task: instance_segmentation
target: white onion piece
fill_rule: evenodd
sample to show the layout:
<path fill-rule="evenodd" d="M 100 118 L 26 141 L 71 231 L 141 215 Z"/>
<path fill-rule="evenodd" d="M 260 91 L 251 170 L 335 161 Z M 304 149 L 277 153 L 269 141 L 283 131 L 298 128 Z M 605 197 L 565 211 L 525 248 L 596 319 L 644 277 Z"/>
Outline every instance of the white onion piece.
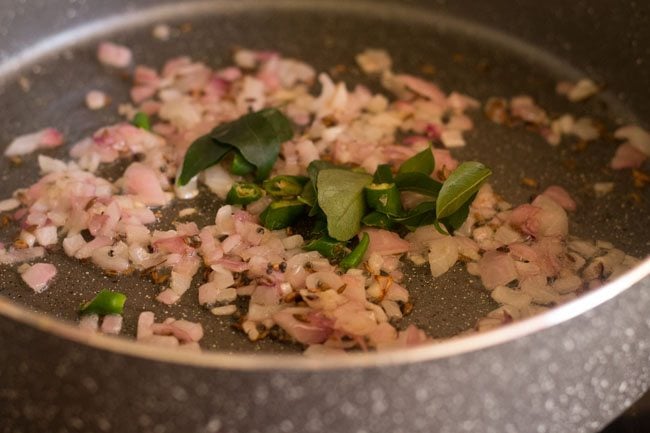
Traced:
<path fill-rule="evenodd" d="M 330 289 L 337 290 L 344 285 L 343 279 L 333 272 L 316 272 L 307 276 L 305 283 L 307 288 L 311 290 L 323 290 Z"/>
<path fill-rule="evenodd" d="M 86 331 L 94 332 L 98 331 L 99 327 L 99 316 L 96 314 L 86 314 L 81 317 L 79 321 L 79 328 L 80 328 Z"/>
<path fill-rule="evenodd" d="M 174 184 L 174 191 L 177 198 L 184 200 L 195 198 L 199 194 L 198 185 L 198 176 L 193 176 L 187 184 L 182 186 L 177 183 Z"/>
<path fill-rule="evenodd" d="M 590 79 L 586 78 L 581 79 L 568 91 L 567 96 L 568 99 L 573 102 L 577 102 L 585 100 L 594 95 L 599 91 L 599 87 Z"/>
<path fill-rule="evenodd" d="M 517 308 L 523 308 L 529 305 L 532 300 L 531 296 L 523 292 L 514 290 L 504 286 L 497 286 L 492 292 L 492 298 L 496 301 L 502 304 L 511 305 Z"/>
<path fill-rule="evenodd" d="M 202 180 L 205 185 L 222 200 L 224 200 L 235 181 L 229 172 L 224 169 L 219 163 L 201 172 Z"/>
<path fill-rule="evenodd" d="M 58 239 L 56 226 L 48 225 L 49 226 L 40 227 L 35 230 L 34 234 L 38 243 L 43 246 L 47 246 L 52 245 L 57 243 Z"/>
<path fill-rule="evenodd" d="M 84 239 L 80 234 L 70 236 L 69 234 L 63 241 L 63 249 L 68 256 L 73 257 L 82 246 L 86 245 L 86 241 Z"/>
<path fill-rule="evenodd" d="M 213 271 L 210 275 L 210 280 L 211 282 L 217 290 L 224 289 L 230 287 L 234 284 L 234 278 L 232 272 L 219 265 L 214 265 L 211 267 Z"/>
<path fill-rule="evenodd" d="M 433 277 L 438 277 L 446 272 L 455 264 L 458 259 L 458 247 L 454 237 L 448 236 L 443 238 L 432 240 L 429 245 L 430 250 L 428 257 L 431 273 Z"/>
<path fill-rule="evenodd" d="M 225 316 L 234 314 L 237 310 L 237 307 L 234 305 L 227 305 L 225 306 L 221 306 L 213 308 L 210 310 L 213 315 L 220 316 Z"/>
<path fill-rule="evenodd" d="M 233 217 L 233 209 L 231 205 L 221 206 L 217 212 L 215 219 L 215 223 L 217 234 L 230 234 L 234 232 L 235 228 L 235 223 Z"/>
<path fill-rule="evenodd" d="M 554 281 L 551 286 L 553 290 L 560 294 L 566 294 L 574 292 L 582 287 L 583 283 L 582 279 L 576 275 L 570 275 L 563 277 L 559 278 Z"/>
<path fill-rule="evenodd" d="M 390 56 L 387 51 L 378 49 L 367 49 L 354 57 L 357 63 L 365 73 L 372 74 L 379 73 L 390 70 L 392 66 L 392 61 Z"/>
<path fill-rule="evenodd" d="M 128 251 L 126 245 L 121 242 L 114 246 L 106 246 L 100 247 L 94 250 L 91 257 L 93 263 L 105 270 L 119 273 L 123 273 L 129 269 Z"/>
<path fill-rule="evenodd" d="M 25 230 L 22 230 L 19 236 L 19 239 L 25 243 L 29 248 L 34 247 L 34 246 L 36 242 L 36 236 L 32 233 L 29 232 Z"/>
<path fill-rule="evenodd" d="M 634 147 L 647 156 L 650 157 L 650 133 L 644 129 L 636 125 L 628 125 L 620 128 L 615 131 L 614 136 L 619 139 L 629 141 L 630 145 Z"/>
<path fill-rule="evenodd" d="M 10 199 L 5 199 L 1 201 L 0 202 L 0 212 L 4 212 L 13 210 L 19 207 L 21 203 L 17 199 L 13 198 L 8 198 Z"/>
<path fill-rule="evenodd" d="M 109 99 L 107 95 L 103 92 L 98 90 L 91 90 L 86 93 L 85 100 L 86 106 L 91 110 L 98 110 L 105 107 L 109 103 Z"/>

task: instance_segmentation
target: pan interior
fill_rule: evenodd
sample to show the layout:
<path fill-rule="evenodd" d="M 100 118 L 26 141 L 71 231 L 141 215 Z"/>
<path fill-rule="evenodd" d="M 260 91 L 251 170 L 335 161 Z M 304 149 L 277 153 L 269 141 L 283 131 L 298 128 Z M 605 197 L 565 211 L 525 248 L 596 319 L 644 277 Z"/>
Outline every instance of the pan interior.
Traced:
<path fill-rule="evenodd" d="M 105 38 L 132 47 L 137 63 L 160 68 L 168 58 L 186 54 L 213 67 L 230 65 L 233 47 L 272 50 L 307 61 L 321 71 L 327 71 L 351 84 L 363 83 L 378 91 L 378 83 L 363 76 L 354 65 L 354 55 L 368 47 L 383 48 L 392 54 L 395 70 L 416 74 L 437 82 L 446 91 L 457 90 L 484 101 L 491 96 L 531 95 L 552 114 L 568 113 L 593 116 L 612 131 L 618 124 L 635 120 L 633 114 L 605 94 L 581 104 L 570 104 L 553 91 L 558 80 L 579 78 L 579 72 L 570 65 L 506 36 L 446 17 L 424 13 L 392 13 L 388 5 L 369 9 L 324 2 L 316 2 L 320 7 L 293 7 L 293 2 L 282 2 L 276 7 L 219 8 L 219 3 L 194 9 L 185 5 L 181 15 L 142 12 L 128 18 L 135 25 L 112 29 L 96 24 L 82 38 L 0 77 L 0 95 L 6 108 L 0 120 L 0 143 L 8 143 L 13 137 L 48 126 L 62 129 L 69 144 L 86 137 L 100 127 L 118 121 L 117 104 L 128 101 L 128 82 L 120 72 L 103 68 L 95 59 L 96 42 Z M 613 173 L 605 168 L 617 145 L 610 139 L 603 139 L 582 150 L 569 142 L 553 149 L 540 137 L 521 128 L 511 129 L 489 123 L 479 110 L 472 113 L 476 128 L 467 135 L 468 147 L 453 152 L 458 159 L 477 159 L 494 169 L 493 186 L 512 203 L 522 203 L 541 190 L 523 188 L 519 182 L 524 176 L 538 180 L 541 189 L 553 184 L 562 185 L 574 194 L 580 207 L 571 220 L 571 233 L 581 237 L 607 240 L 634 256 L 643 257 L 650 251 L 644 224 L 649 209 L 647 193 L 638 204 L 633 198 L 639 195 L 628 172 Z M 196 284 L 176 305 L 168 307 L 154 301 L 158 288 L 143 276 L 109 277 L 89 264 L 82 264 L 55 251 L 47 258 L 57 265 L 60 274 L 53 285 L 43 294 L 35 294 L 21 282 L 15 268 L 3 268 L 0 274 L 0 294 L 32 309 L 74 322 L 78 306 L 103 287 L 127 293 L 124 334 L 134 335 L 138 313 L 150 309 L 160 318 L 173 316 L 202 322 L 206 331 L 202 347 L 227 352 L 296 352 L 299 346 L 267 340 L 252 343 L 232 327 L 231 319 L 218 318 L 197 306 Z M 432 281 L 427 269 L 406 265 L 407 281 L 414 303 L 413 311 L 400 326 L 415 323 L 436 338 L 448 337 L 469 328 L 496 305 L 475 278 L 471 278 L 460 265 L 442 277 Z M 17 188 L 23 187 L 38 179 L 35 156 L 29 156 L 19 168 L 0 158 L 0 167 L 5 199 Z M 161 225 L 181 208 L 195 205 L 202 210 L 198 218 L 209 222 L 219 204 L 214 196 L 204 193 L 192 203 L 178 203 L 167 209 Z M 114 101 L 110 108 L 93 113 L 84 107 L 84 96 L 89 89 L 101 89 L 109 93 Z M 173 28 L 173 38 L 164 42 L 151 37 L 152 26 L 163 21 Z M 593 182 L 615 181 L 615 192 L 598 200 L 593 194 Z M 10 242 L 15 233 L 9 225 L 2 229 L 2 241 Z M 46 153 L 65 158 L 65 149 Z M 567 160 L 574 168 L 567 171 Z"/>

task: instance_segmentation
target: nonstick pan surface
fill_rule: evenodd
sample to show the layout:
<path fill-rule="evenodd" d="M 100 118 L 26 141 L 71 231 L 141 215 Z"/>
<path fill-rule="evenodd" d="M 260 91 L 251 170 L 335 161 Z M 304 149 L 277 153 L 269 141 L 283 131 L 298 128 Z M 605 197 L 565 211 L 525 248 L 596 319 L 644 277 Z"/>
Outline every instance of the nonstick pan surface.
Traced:
<path fill-rule="evenodd" d="M 379 91 L 378 83 L 363 76 L 354 64 L 354 55 L 369 47 L 383 48 L 391 52 L 396 70 L 421 75 L 438 83 L 446 91 L 457 90 L 484 101 L 491 96 L 531 95 L 552 114 L 569 113 L 594 117 L 611 132 L 619 125 L 639 120 L 610 90 L 582 104 L 570 104 L 554 91 L 557 80 L 575 80 L 585 75 L 567 58 L 560 59 L 523 42 L 494 31 L 440 14 L 422 14 L 394 6 L 371 8 L 369 3 L 317 2 L 281 2 L 261 7 L 253 3 L 205 3 L 163 7 L 151 11 L 137 12 L 67 30 L 34 50 L 43 52 L 1 69 L 0 96 L 3 102 L 3 114 L 0 118 L 0 143 L 7 143 L 15 136 L 48 126 L 62 128 L 68 143 L 74 143 L 104 125 L 118 121 L 117 104 L 128 101 L 128 81 L 122 72 L 103 68 L 95 58 L 96 43 L 105 39 L 132 47 L 137 63 L 160 68 L 168 58 L 187 54 L 214 67 L 230 64 L 234 47 L 273 50 L 307 61 L 321 71 L 331 71 L 335 65 L 345 65 L 345 71 L 334 76 L 351 84 L 363 83 Z M 606 167 L 618 144 L 608 135 L 583 150 L 569 141 L 554 149 L 537 135 L 522 128 L 512 129 L 490 123 L 479 109 L 471 114 L 476 126 L 467 136 L 468 147 L 453 152 L 459 160 L 479 159 L 494 170 L 492 182 L 496 190 L 513 203 L 523 203 L 549 185 L 560 184 L 572 193 L 578 202 L 578 210 L 571 218 L 570 233 L 591 240 L 603 239 L 640 258 L 649 253 L 647 219 L 650 208 L 647 191 L 634 188 L 629 172 L 614 172 Z M 202 347 L 227 352 L 299 352 L 299 346 L 267 340 L 252 343 L 232 327 L 234 320 L 215 317 L 196 304 L 196 284 L 175 306 L 165 306 L 153 300 L 159 289 L 144 276 L 108 277 L 89 263 L 80 263 L 60 252 L 48 256 L 59 268 L 60 276 L 46 292 L 36 295 L 25 287 L 14 269 L 5 268 L 0 275 L 0 294 L 30 309 L 44 312 L 68 321 L 75 321 L 77 306 L 103 287 L 128 294 L 124 333 L 133 336 L 139 312 L 152 309 L 160 317 L 180 317 L 202 322 L 206 331 Z M 476 278 L 471 278 L 459 264 L 443 277 L 432 280 L 427 267 L 407 266 L 407 284 L 414 301 L 413 313 L 404 319 L 401 328 L 413 322 L 437 338 L 448 337 L 472 327 L 477 320 L 497 306 Z M 39 178 L 34 155 L 17 168 L 4 158 L 0 160 L 0 176 L 5 197 Z M 177 202 L 165 212 L 158 226 L 165 227 L 181 207 L 195 206 L 201 210 L 196 222 L 208 222 L 220 204 L 215 195 L 204 193 L 192 202 Z M 83 103 L 86 91 L 97 88 L 108 92 L 114 100 L 111 108 L 91 113 Z M 174 34 L 168 42 L 155 39 L 150 30 L 159 21 L 171 25 Z M 592 184 L 605 181 L 616 182 L 614 193 L 596 199 Z M 539 188 L 532 189 L 521 186 L 523 176 L 539 180 Z M 105 173 L 116 178 L 123 166 L 107 167 Z M 12 227 L 3 228 L 2 239 L 12 239 Z M 67 148 L 46 154 L 65 158 Z M 30 82 L 29 90 L 18 84 Z M 605 83 L 614 90 L 617 83 Z"/>
<path fill-rule="evenodd" d="M 326 358 L 265 355 L 269 352 L 299 353 L 298 347 L 270 341 L 251 344 L 243 335 L 194 306 L 195 292 L 188 293 L 180 306 L 161 307 L 153 300 L 157 289 L 136 276 L 113 281 L 89 265 L 52 254 L 65 278 L 39 297 L 22 286 L 14 269 L 0 269 L 0 432 L 54 431 L 185 432 L 367 432 L 380 433 L 447 432 L 596 432 L 647 390 L 650 382 L 649 260 L 602 289 L 537 317 L 492 332 L 408 350 Z M 354 68 L 353 55 L 368 46 L 389 49 L 399 70 L 419 74 L 435 68 L 436 73 L 424 77 L 484 100 L 491 95 L 530 94 L 554 114 L 569 112 L 594 116 L 611 131 L 617 124 L 638 123 L 647 128 L 649 116 L 650 8 L 640 1 L 613 5 L 606 1 L 413 1 L 248 0 L 195 2 L 163 0 L 0 0 L 0 143 L 47 125 L 63 127 L 69 144 L 118 119 L 113 109 L 91 114 L 83 105 L 84 92 L 93 87 L 109 91 L 116 102 L 127 101 L 128 80 L 97 65 L 94 54 L 95 43 L 106 38 L 132 46 L 137 62 L 157 67 L 168 57 L 187 53 L 213 66 L 228 64 L 232 46 L 279 50 L 325 69 L 340 63 L 349 67 L 342 80 L 366 82 Z M 643 258 L 650 250 L 647 231 L 648 191 L 634 189 L 628 172 L 610 172 L 606 166 L 617 145 L 608 137 L 579 153 L 568 142 L 555 149 L 530 132 L 488 124 L 478 111 L 468 147 L 456 153 L 458 158 L 478 159 L 493 167 L 495 188 L 515 204 L 540 191 L 520 187 L 521 176 L 536 178 L 541 188 L 556 182 L 577 196 L 579 209 L 572 219 L 571 232 L 581 237 L 608 240 L 629 253 Z M 127 291 L 126 331 L 131 334 L 139 310 L 155 308 L 158 314 L 202 320 L 208 335 L 201 343 L 213 353 L 196 354 L 171 351 L 80 331 L 73 324 L 78 304 L 103 287 Z M 494 306 L 481 288 L 459 267 L 444 278 L 430 281 L 425 268 L 410 271 L 415 309 L 407 321 L 418 323 L 434 336 L 448 336 L 467 328 Z M 607 91 L 584 104 L 569 104 L 553 93 L 557 79 L 578 80 L 586 74 L 607 86 Z M 33 158 L 19 169 L 0 162 L 0 177 L 5 195 L 37 179 Z M 165 44 L 150 37 L 153 24 L 167 21 L 177 33 Z M 591 194 L 593 181 L 615 181 L 615 193 L 598 200 Z M 206 220 L 219 204 L 209 196 L 200 197 Z M 562 169 L 565 160 L 572 160 L 575 170 Z M 638 205 L 628 198 L 631 192 L 642 197 Z M 20 88 L 28 79 L 30 91 Z"/>

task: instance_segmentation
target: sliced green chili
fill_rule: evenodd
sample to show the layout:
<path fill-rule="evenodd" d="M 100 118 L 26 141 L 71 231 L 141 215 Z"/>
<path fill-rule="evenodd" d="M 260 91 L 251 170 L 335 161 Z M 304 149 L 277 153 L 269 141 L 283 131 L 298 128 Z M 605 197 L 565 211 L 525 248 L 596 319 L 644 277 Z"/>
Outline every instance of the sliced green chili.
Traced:
<path fill-rule="evenodd" d="M 122 314 L 124 305 L 126 300 L 126 295 L 119 292 L 114 292 L 106 290 L 102 290 L 90 301 L 81 306 L 79 311 L 81 315 L 88 314 L 96 314 L 100 315 L 117 314 Z"/>
<path fill-rule="evenodd" d="M 308 251 L 316 251 L 325 257 L 332 259 L 340 259 L 349 251 L 346 247 L 346 243 L 339 241 L 328 236 L 325 236 L 311 241 L 304 246 L 304 249 Z"/>
<path fill-rule="evenodd" d="M 234 183 L 226 197 L 226 203 L 238 205 L 246 205 L 260 199 L 263 195 L 262 189 L 258 186 L 252 183 Z"/>
<path fill-rule="evenodd" d="M 356 267 L 360 264 L 364 257 L 369 245 L 370 241 L 368 233 L 364 232 L 362 237 L 358 244 L 338 265 L 345 270 Z"/>
<path fill-rule="evenodd" d="M 230 170 L 234 175 L 244 176 L 253 173 L 256 167 L 245 159 L 238 151 L 234 155 Z"/>
<path fill-rule="evenodd" d="M 149 131 L 151 130 L 151 126 L 149 116 L 146 114 L 142 112 L 137 112 L 134 117 L 132 121 L 132 124 L 137 127 Z"/>
<path fill-rule="evenodd" d="M 371 227 L 374 227 L 391 230 L 395 225 L 393 221 L 389 216 L 385 214 L 380 212 L 375 211 L 370 213 L 363 217 L 362 222 L 363 225 Z"/>
<path fill-rule="evenodd" d="M 302 176 L 279 175 L 264 181 L 263 184 L 264 189 L 271 195 L 275 197 L 292 197 L 300 195 L 303 191 L 303 189 L 309 180 L 309 178 Z"/>
<path fill-rule="evenodd" d="M 397 187 L 394 183 L 384 183 L 378 184 L 374 183 L 365 187 L 365 197 L 367 205 L 372 209 L 388 215 L 395 216 L 402 214 L 402 207 L 400 193 Z"/>
<path fill-rule="evenodd" d="M 275 230 L 285 228 L 293 224 L 305 211 L 305 205 L 297 200 L 278 200 L 270 203 L 268 207 L 261 213 L 259 217 L 262 224 L 267 228 L 271 230 Z"/>

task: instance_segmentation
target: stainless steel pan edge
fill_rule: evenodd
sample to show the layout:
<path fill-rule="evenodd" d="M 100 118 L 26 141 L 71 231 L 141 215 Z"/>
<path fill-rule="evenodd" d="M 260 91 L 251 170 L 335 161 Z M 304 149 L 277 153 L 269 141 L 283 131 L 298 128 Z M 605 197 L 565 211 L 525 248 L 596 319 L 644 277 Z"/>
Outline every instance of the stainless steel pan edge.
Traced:
<path fill-rule="evenodd" d="M 0 414 L 4 420 L 3 431 L 117 431 L 312 432 L 515 431 L 565 432 L 596 431 L 648 388 L 650 381 L 650 321 L 646 318 L 650 300 L 649 261 L 645 261 L 630 273 L 611 284 L 579 300 L 541 316 L 486 335 L 394 354 L 361 355 L 345 360 L 310 360 L 292 357 L 281 360 L 266 357 L 209 355 L 203 357 L 144 351 L 133 343 L 99 337 L 85 338 L 72 327 L 29 313 L 2 299 L 0 303 L 0 366 Z"/>

